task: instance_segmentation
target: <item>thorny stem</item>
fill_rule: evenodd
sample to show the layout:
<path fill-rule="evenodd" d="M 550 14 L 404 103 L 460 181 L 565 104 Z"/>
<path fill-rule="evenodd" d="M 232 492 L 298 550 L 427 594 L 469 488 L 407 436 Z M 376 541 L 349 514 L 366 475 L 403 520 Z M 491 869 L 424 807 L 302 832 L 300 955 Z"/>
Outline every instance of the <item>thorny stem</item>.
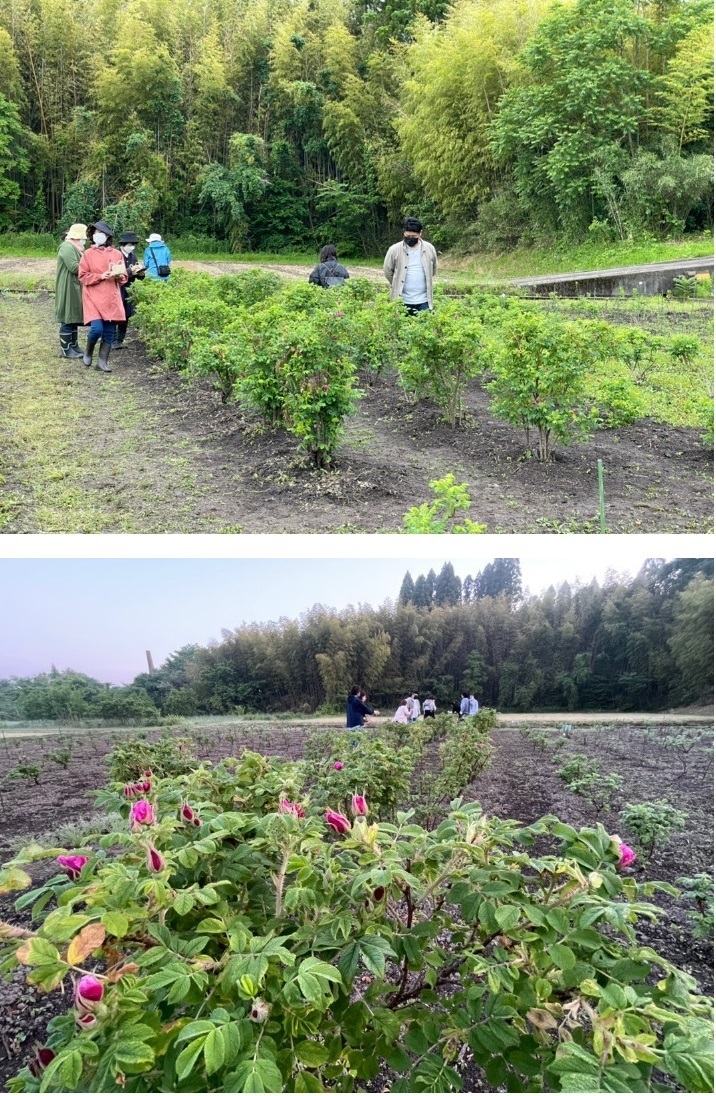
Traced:
<path fill-rule="evenodd" d="M 289 846 L 284 852 L 282 863 L 278 873 L 274 878 L 276 885 L 276 892 L 275 915 L 277 918 L 281 915 L 282 909 L 283 889 L 288 862 L 291 854 L 291 849 Z"/>

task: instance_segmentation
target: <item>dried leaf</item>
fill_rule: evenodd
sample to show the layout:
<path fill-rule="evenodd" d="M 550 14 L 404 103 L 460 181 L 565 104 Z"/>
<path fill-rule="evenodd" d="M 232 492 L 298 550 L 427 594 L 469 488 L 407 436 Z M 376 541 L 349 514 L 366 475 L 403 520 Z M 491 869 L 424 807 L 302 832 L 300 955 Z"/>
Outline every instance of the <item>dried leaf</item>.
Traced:
<path fill-rule="evenodd" d="M 15 954 L 19 962 L 25 965 L 29 965 L 30 951 L 30 941 L 28 941 L 18 947 Z"/>
<path fill-rule="evenodd" d="M 90 924 L 83 927 L 79 934 L 70 942 L 67 953 L 67 962 L 72 965 L 77 965 L 83 962 L 89 955 L 103 944 L 106 933 L 105 927 L 100 924 Z"/>
<path fill-rule="evenodd" d="M 124 975 L 138 972 L 140 968 L 136 963 L 130 962 L 116 970 L 109 973 L 107 977 L 107 980 L 112 983 L 118 982 Z"/>
<path fill-rule="evenodd" d="M 33 934 L 31 931 L 4 921 L 0 921 L 0 940 L 23 939 L 30 938 Z"/>

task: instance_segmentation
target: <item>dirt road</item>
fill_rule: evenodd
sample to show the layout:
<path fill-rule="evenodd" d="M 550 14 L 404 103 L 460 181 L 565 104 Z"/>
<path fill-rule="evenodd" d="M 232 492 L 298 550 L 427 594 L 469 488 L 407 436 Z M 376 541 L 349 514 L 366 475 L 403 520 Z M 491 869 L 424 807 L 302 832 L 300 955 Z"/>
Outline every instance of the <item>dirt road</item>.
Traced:
<path fill-rule="evenodd" d="M 307 280 L 313 265 L 270 264 L 223 261 L 203 261 L 179 260 L 174 262 L 172 266 L 214 275 L 235 274 L 258 269 L 272 271 L 286 278 Z M 0 257 L 0 274 L 20 274 L 41 277 L 55 276 L 56 258 L 26 258 Z M 385 284 L 382 266 L 371 267 L 354 267 L 354 275 Z"/>

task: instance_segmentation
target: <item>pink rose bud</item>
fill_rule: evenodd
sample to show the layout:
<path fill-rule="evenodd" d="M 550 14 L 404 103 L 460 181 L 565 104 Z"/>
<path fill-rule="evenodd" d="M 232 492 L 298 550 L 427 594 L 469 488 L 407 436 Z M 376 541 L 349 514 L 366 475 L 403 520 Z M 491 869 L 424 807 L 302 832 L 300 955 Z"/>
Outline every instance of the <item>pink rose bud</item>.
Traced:
<path fill-rule="evenodd" d="M 630 847 L 621 842 L 619 846 L 620 858 L 616 867 L 622 868 L 629 867 L 636 859 L 636 854 Z"/>
<path fill-rule="evenodd" d="M 138 782 L 133 785 L 133 790 L 135 794 L 141 794 L 144 790 L 144 782 Z"/>
<path fill-rule="evenodd" d="M 149 845 L 147 851 L 147 867 L 149 871 L 157 873 L 162 871 L 166 866 L 166 862 L 158 850 L 151 845 Z"/>
<path fill-rule="evenodd" d="M 61 855 L 56 858 L 58 863 L 64 868 L 70 880 L 74 881 L 78 879 L 84 866 L 88 862 L 89 857 L 80 855 L 68 856 Z"/>
<path fill-rule="evenodd" d="M 76 1018 L 76 1022 L 82 1030 L 92 1029 L 97 1023 L 97 1017 L 91 1013 L 81 1013 Z"/>
<path fill-rule="evenodd" d="M 385 896 L 385 888 L 381 886 L 376 888 L 373 892 L 373 897 L 376 902 L 382 901 Z"/>
<path fill-rule="evenodd" d="M 195 817 L 193 809 L 187 804 L 184 804 L 181 809 L 181 817 L 183 821 L 188 822 L 192 822 Z"/>
<path fill-rule="evenodd" d="M 279 800 L 279 813 L 286 814 L 291 814 L 298 818 L 305 818 L 305 811 L 298 803 L 284 799 Z"/>
<path fill-rule="evenodd" d="M 34 1059 L 30 1062 L 28 1067 L 33 1076 L 38 1077 L 40 1074 L 50 1063 L 56 1056 L 55 1052 L 49 1048 L 44 1047 L 39 1049 Z"/>
<path fill-rule="evenodd" d="M 102 999 L 104 991 L 102 983 L 93 975 L 84 975 L 79 981 L 75 988 L 75 1006 L 82 1011 L 93 1012 Z"/>
<path fill-rule="evenodd" d="M 151 786 L 152 788 L 151 782 L 147 780 L 143 782 L 142 787 L 143 792 L 147 793 L 151 791 Z"/>
<path fill-rule="evenodd" d="M 200 827 L 202 824 L 201 819 L 197 816 L 196 815 L 193 819 L 193 825 L 196 827 Z"/>
<path fill-rule="evenodd" d="M 151 770 L 145 770 L 143 774 L 145 778 L 150 779 L 154 776 Z"/>
<path fill-rule="evenodd" d="M 356 793 L 352 796 L 351 809 L 354 815 L 359 816 L 366 816 L 368 813 L 368 806 L 365 797 Z"/>
<path fill-rule="evenodd" d="M 344 767 L 343 763 L 339 761 L 336 761 L 333 766 L 334 770 L 339 771 Z"/>
<path fill-rule="evenodd" d="M 251 1020 L 258 1023 L 264 1023 L 267 1019 L 269 1015 L 269 1006 L 262 1000 L 257 998 L 252 1001 L 252 1007 L 250 1015 Z"/>
<path fill-rule="evenodd" d="M 137 801 L 133 806 L 130 813 L 130 819 L 133 825 L 153 825 L 155 821 L 154 807 L 146 800 L 142 799 Z"/>
<path fill-rule="evenodd" d="M 340 813 L 329 810 L 326 812 L 325 817 L 327 824 L 339 834 L 344 834 L 350 831 L 351 827 L 350 821 Z"/>
<path fill-rule="evenodd" d="M 134 786 L 129 784 L 124 786 L 123 793 L 126 798 L 132 798 L 134 794 Z"/>

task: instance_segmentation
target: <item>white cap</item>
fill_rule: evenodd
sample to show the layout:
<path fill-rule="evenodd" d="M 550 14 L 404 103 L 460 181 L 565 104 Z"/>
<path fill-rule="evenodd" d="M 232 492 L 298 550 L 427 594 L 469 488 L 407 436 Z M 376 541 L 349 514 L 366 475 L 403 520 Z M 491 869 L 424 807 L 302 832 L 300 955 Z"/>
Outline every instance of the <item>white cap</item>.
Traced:
<path fill-rule="evenodd" d="M 162 242 L 162 238 L 160 234 L 156 233 L 151 233 L 146 242 L 150 244 L 156 242 Z"/>

